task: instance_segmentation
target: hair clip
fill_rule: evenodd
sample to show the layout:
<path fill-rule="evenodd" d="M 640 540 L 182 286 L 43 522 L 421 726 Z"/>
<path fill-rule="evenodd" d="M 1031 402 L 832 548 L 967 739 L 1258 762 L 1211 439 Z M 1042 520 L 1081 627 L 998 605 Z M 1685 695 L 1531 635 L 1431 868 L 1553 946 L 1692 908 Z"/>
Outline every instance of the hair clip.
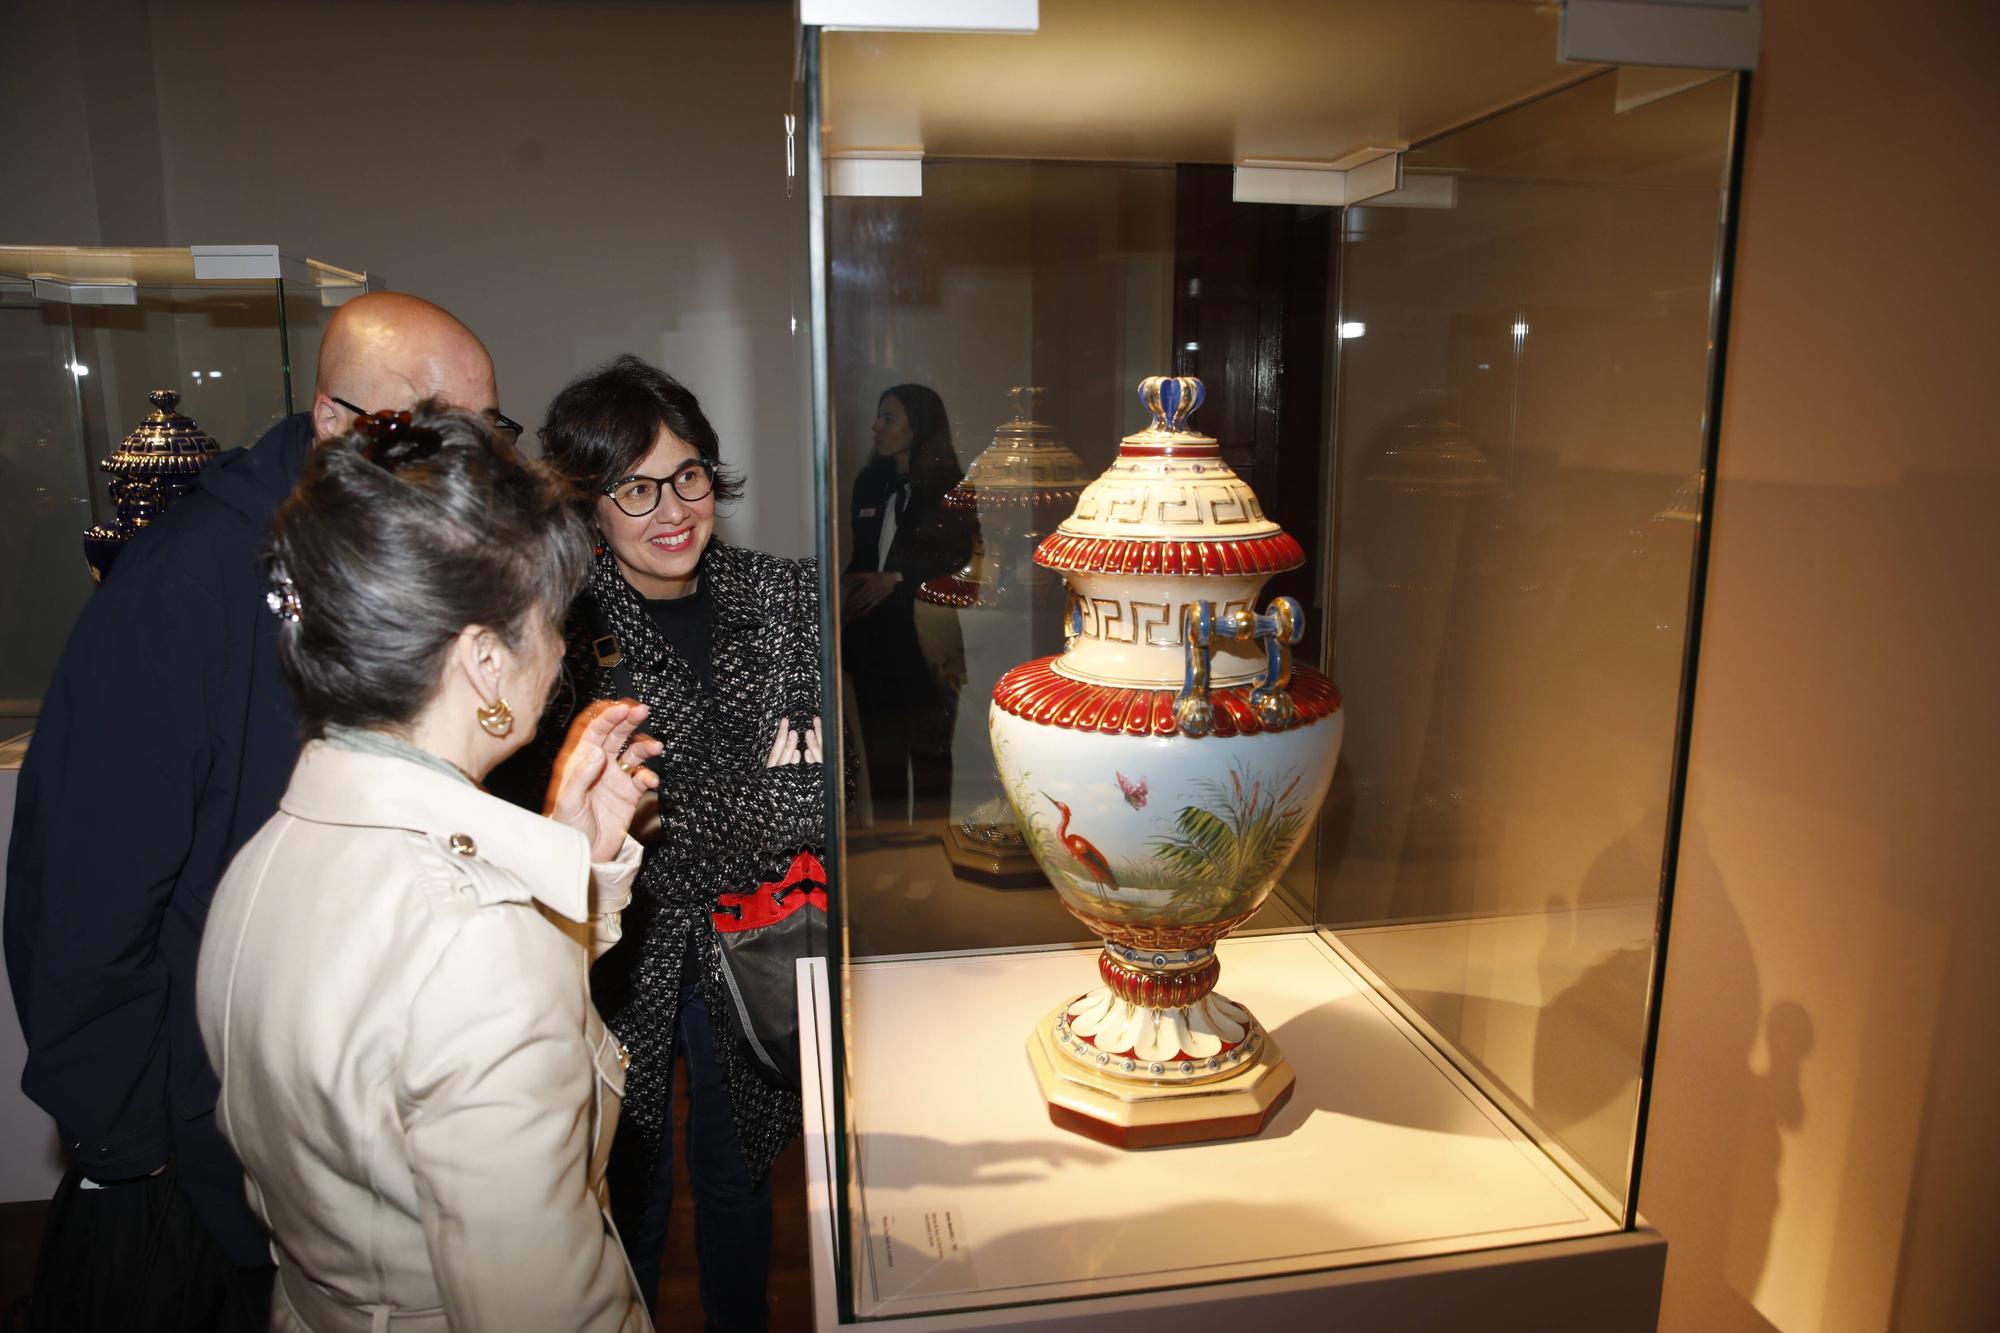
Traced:
<path fill-rule="evenodd" d="M 414 424 L 411 412 L 383 410 L 357 417 L 352 427 L 352 432 L 364 438 L 360 450 L 363 457 L 387 470 L 409 463 L 422 461 L 437 453 L 443 446 L 443 435 L 431 426 Z"/>
<path fill-rule="evenodd" d="M 270 610 L 282 620 L 295 624 L 300 623 L 302 607 L 295 582 L 280 569 L 274 572 L 271 588 L 267 591 L 265 601 Z"/>

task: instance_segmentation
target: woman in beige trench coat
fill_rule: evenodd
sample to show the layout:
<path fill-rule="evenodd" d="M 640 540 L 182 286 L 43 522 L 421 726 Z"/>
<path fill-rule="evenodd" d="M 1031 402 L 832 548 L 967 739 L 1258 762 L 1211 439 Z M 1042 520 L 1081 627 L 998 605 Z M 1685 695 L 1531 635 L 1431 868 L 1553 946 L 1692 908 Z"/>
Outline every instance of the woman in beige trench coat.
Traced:
<path fill-rule="evenodd" d="M 197 984 L 201 1032 L 220 1079 L 219 1123 L 245 1165 L 250 1204 L 269 1229 L 278 1272 L 273 1328 L 324 1330 L 641 1330 L 645 1311 L 608 1216 L 602 1178 L 622 1085 L 622 1051 L 589 1003 L 586 945 L 609 945 L 639 860 L 626 830 L 659 744 L 635 732 L 644 706 L 609 701 L 577 720 L 551 783 L 549 819 L 503 803 L 475 783 L 530 736 L 560 667 L 562 617 L 583 576 L 591 547 L 554 475 L 495 444 L 480 418 L 420 406 L 414 418 L 379 414 L 318 453 L 277 519 L 267 558 L 283 670 L 309 737 L 278 813 L 231 863 L 208 917 Z"/>

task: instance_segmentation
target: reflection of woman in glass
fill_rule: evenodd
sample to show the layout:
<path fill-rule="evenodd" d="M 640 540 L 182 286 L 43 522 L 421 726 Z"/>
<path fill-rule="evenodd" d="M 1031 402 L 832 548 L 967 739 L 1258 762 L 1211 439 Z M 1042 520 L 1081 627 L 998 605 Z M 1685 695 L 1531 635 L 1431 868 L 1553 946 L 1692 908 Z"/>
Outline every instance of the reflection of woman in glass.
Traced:
<path fill-rule="evenodd" d="M 622 944 L 593 971 L 593 987 L 608 1024 L 631 1049 L 623 1131 L 611 1160 L 612 1204 L 626 1247 L 649 1303 L 655 1298 L 674 1182 L 671 1094 L 675 1061 L 685 1060 L 689 1095 L 685 1146 L 703 1307 L 709 1328 L 764 1328 L 771 1221 L 769 1167 L 800 1126 L 800 1096 L 764 1071 L 738 1029 L 712 916 L 722 892 L 750 892 L 779 875 L 795 853 L 823 841 L 817 566 L 726 544 L 714 536 L 717 502 L 737 495 L 739 479 L 718 464 L 720 440 L 693 393 L 667 374 L 629 355 L 569 383 L 551 405 L 542 438 L 547 459 L 583 493 L 600 546 L 571 617 L 568 668 L 579 702 L 632 695 L 650 707 L 649 731 L 664 744 L 657 818 L 640 831 L 648 845 Z"/>
<path fill-rule="evenodd" d="M 942 499 L 962 477 L 942 399 L 926 386 L 903 383 L 881 395 L 872 431 L 875 448 L 855 480 L 851 499 L 852 551 L 843 580 L 843 665 L 854 687 L 871 796 L 878 818 L 901 818 L 907 805 L 918 814 L 944 814 L 951 786 L 951 747 L 962 664 L 945 661 L 950 650 L 934 646 L 927 652 L 915 619 L 916 591 L 925 581 L 960 568 L 970 555 L 974 529 L 968 513 L 944 508 Z"/>

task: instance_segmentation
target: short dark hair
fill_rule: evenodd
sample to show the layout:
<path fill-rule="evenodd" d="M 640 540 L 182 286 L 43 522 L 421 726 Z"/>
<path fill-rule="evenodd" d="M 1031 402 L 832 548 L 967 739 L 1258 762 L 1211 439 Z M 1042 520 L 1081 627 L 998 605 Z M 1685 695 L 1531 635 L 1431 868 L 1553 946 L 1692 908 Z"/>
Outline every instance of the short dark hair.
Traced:
<path fill-rule="evenodd" d="M 545 459 L 567 477 L 588 501 L 632 472 L 652 449 L 662 427 L 691 446 L 714 466 L 714 494 L 719 503 L 734 501 L 742 494 L 743 482 L 737 471 L 720 465 L 719 438 L 693 393 L 669 374 L 628 353 L 569 382 L 553 400 L 540 435 Z"/>
<path fill-rule="evenodd" d="M 592 542 L 570 486 L 554 470 L 495 442 L 491 425 L 477 416 L 426 401 L 413 411 L 413 430 L 437 432 L 437 451 L 383 464 L 363 455 L 368 436 L 353 432 L 315 449 L 297 486 L 278 512 L 262 558 L 281 615 L 280 666 L 309 739 L 322 735 L 328 723 L 362 727 L 407 724 L 435 694 L 451 644 L 468 625 L 488 626 L 516 648 L 536 616 L 559 628 L 588 571 Z M 525 709 L 538 709 L 543 701 L 515 701 Z"/>

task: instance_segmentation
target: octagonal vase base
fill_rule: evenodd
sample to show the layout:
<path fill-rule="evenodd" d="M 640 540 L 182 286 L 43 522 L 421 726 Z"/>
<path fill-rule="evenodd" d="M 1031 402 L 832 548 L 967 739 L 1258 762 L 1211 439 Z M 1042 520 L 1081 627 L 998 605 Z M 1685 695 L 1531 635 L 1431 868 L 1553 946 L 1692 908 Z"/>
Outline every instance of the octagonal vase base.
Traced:
<path fill-rule="evenodd" d="M 1048 880 L 1032 853 L 1018 837 L 1006 839 L 982 835 L 986 827 L 953 820 L 941 838 L 945 853 L 958 878 L 980 882 L 996 888 L 1047 888 Z"/>
<path fill-rule="evenodd" d="M 1050 1033 L 1069 1008 L 1068 1002 L 1051 1011 L 1035 1028 L 1027 1042 L 1028 1055 L 1053 1125 L 1120 1149 L 1141 1149 L 1254 1136 L 1262 1131 L 1290 1098 L 1296 1077 L 1274 1039 L 1266 1033 L 1257 1059 L 1226 1079 L 1182 1087 L 1152 1087 L 1093 1073 L 1061 1055 L 1053 1046 Z"/>

